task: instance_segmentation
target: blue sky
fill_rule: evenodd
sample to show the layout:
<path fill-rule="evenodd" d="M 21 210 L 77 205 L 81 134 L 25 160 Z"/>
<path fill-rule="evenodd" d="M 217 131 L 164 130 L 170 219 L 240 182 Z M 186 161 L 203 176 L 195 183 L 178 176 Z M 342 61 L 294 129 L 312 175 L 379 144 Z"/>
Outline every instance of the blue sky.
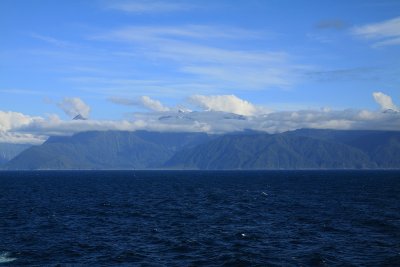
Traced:
<path fill-rule="evenodd" d="M 0 31 L 2 36 L 0 44 L 0 111 L 20 113 L 32 117 L 57 116 L 63 120 L 69 120 L 68 105 L 85 105 L 92 120 L 114 120 L 129 119 L 132 114 L 147 109 L 154 111 L 168 111 L 175 107 L 210 110 L 210 105 L 199 101 L 224 101 L 217 98 L 200 98 L 232 95 L 259 108 L 253 110 L 283 111 L 328 109 L 333 110 L 351 109 L 376 111 L 380 109 L 373 96 L 373 92 L 380 92 L 400 104 L 400 2 L 396 0 L 368 1 L 288 1 L 281 0 L 211 1 L 163 1 L 159 0 L 135 1 L 99 1 L 1 0 L 0 5 Z"/>

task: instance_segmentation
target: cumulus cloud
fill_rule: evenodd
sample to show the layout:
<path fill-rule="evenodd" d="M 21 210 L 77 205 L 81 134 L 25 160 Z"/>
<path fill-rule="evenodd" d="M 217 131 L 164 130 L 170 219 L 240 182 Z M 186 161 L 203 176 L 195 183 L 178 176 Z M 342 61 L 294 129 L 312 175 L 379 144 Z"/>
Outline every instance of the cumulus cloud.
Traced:
<path fill-rule="evenodd" d="M 145 107 L 151 110 L 156 111 L 168 111 L 169 109 L 169 108 L 162 105 L 160 101 L 149 98 L 151 97 L 146 96 L 142 96 L 140 99 L 140 100 L 144 107 Z"/>
<path fill-rule="evenodd" d="M 66 114 L 72 118 L 78 115 L 80 115 L 84 117 L 84 118 L 88 118 L 89 116 L 90 110 L 91 110 L 89 106 L 79 98 L 75 97 L 70 98 L 66 97 L 61 102 L 57 104 Z"/>
<path fill-rule="evenodd" d="M 375 40 L 374 46 L 383 46 L 396 45 L 400 45 L 400 17 L 396 17 L 396 18 L 377 23 L 374 23 L 356 27 L 352 29 L 353 34 L 364 38 L 369 39 Z"/>
<path fill-rule="evenodd" d="M 213 95 L 209 96 L 201 95 L 194 95 L 189 98 L 189 100 L 191 103 L 199 107 L 209 111 L 217 111 L 228 112 L 248 116 L 255 115 L 264 110 L 260 107 L 258 107 L 245 100 L 239 98 L 234 95 Z"/>
<path fill-rule="evenodd" d="M 8 111 L 0 111 L 0 131 L 6 131 L 26 125 L 28 125 L 34 121 L 42 120 L 42 118 L 38 117 L 34 117 L 22 114 L 23 113 Z"/>
<path fill-rule="evenodd" d="M 382 110 L 390 110 L 400 112 L 400 108 L 396 106 L 393 102 L 391 97 L 381 92 L 375 92 L 374 91 L 373 96 L 375 100 L 380 106 Z"/>
<path fill-rule="evenodd" d="M 28 133 L 23 133 L 13 132 L 13 130 L 26 126 L 30 125 L 35 122 L 43 121 L 43 118 L 39 117 L 34 117 L 23 114 L 18 112 L 6 111 L 0 111 L 0 142 L 5 143 L 30 143 L 35 144 L 43 142 L 45 137 L 42 135 L 35 135 Z"/>
<path fill-rule="evenodd" d="M 117 104 L 131 106 L 137 106 L 142 107 L 149 110 L 154 111 L 160 112 L 169 111 L 170 109 L 162 104 L 160 101 L 153 99 L 148 96 L 142 96 L 137 99 L 134 100 L 125 98 L 115 97 L 110 97 L 109 100 L 114 103 Z"/>

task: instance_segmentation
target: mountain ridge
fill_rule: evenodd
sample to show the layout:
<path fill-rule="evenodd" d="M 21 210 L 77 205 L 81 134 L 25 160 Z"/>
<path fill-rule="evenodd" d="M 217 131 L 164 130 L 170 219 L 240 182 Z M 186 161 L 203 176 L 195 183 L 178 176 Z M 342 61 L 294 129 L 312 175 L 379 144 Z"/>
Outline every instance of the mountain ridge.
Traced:
<path fill-rule="evenodd" d="M 400 168 L 400 132 L 394 131 L 334 130 L 301 129 L 282 133 L 273 134 L 254 132 L 232 133 L 221 135 L 212 135 L 204 133 L 177 132 L 121 131 L 94 131 L 78 133 L 72 136 L 50 137 L 46 142 L 39 146 L 30 147 L 5 164 L 2 169 L 11 170 L 77 169 L 197 169 L 201 170 L 280 169 L 375 169 Z"/>

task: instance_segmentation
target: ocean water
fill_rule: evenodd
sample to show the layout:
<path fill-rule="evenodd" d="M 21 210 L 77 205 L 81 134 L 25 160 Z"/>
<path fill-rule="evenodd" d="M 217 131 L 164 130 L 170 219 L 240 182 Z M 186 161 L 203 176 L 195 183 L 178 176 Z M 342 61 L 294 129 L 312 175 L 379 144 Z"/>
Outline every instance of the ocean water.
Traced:
<path fill-rule="evenodd" d="M 40 172 L 0 172 L 0 266 L 247 266 L 400 266 L 400 171 L 150 171 L 44 171 Z"/>

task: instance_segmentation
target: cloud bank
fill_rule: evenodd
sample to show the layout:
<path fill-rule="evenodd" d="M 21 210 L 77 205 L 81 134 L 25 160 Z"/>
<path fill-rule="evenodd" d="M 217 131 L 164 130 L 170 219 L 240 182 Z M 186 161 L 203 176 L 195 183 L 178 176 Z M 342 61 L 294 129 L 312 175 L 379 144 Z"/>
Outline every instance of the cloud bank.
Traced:
<path fill-rule="evenodd" d="M 25 143 L 38 144 L 43 142 L 47 138 L 40 133 L 36 134 L 18 132 L 14 132 L 14 130 L 29 126 L 39 122 L 43 122 L 43 118 L 39 117 L 34 117 L 17 112 L 7 111 L 0 111 L 0 142 L 7 143 Z"/>
<path fill-rule="evenodd" d="M 151 111 L 132 113 L 127 120 L 63 120 L 55 115 L 45 117 L 34 117 L 16 112 L 0 111 L 0 142 L 27 143 L 37 144 L 43 142 L 48 136 L 57 135 L 70 135 L 78 132 L 95 130 L 99 131 L 106 130 L 118 130 L 131 131 L 140 130 L 176 132 L 178 131 L 214 133 L 218 134 L 248 130 L 253 130 L 274 133 L 304 128 L 332 129 L 395 130 L 400 130 L 400 112 L 388 112 L 349 109 L 341 110 L 331 110 L 327 109 L 313 110 L 281 111 L 272 111 L 265 107 L 255 105 L 234 95 L 194 95 L 188 101 L 198 109 L 193 111 L 186 111 L 173 107 L 167 107 L 160 102 L 149 97 L 143 97 L 138 100 L 132 100 L 114 99 L 114 102 L 127 105 L 137 105 L 139 100 L 140 105 L 146 106 Z M 374 92 L 373 97 L 384 111 L 388 109 L 395 111 L 399 110 L 390 97 L 380 92 Z M 72 101 L 72 103 L 82 103 L 79 101 Z M 75 105 L 71 109 L 76 111 Z"/>

